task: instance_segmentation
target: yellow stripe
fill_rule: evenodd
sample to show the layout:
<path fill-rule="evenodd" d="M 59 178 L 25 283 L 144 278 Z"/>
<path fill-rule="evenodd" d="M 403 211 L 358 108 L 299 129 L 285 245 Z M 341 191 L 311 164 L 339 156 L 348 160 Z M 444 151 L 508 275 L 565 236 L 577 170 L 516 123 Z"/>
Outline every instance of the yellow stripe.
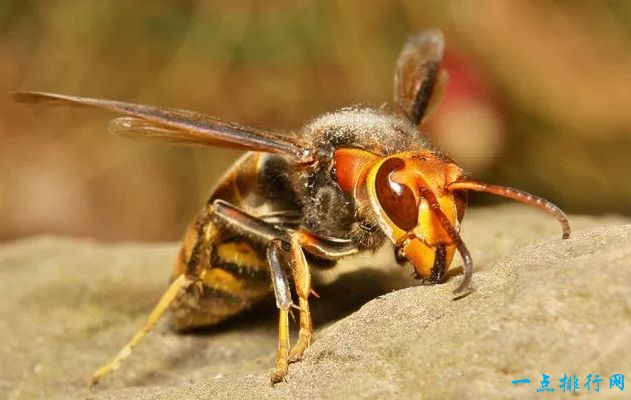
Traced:
<path fill-rule="evenodd" d="M 230 273 L 222 269 L 218 268 L 212 268 L 207 271 L 203 279 L 203 284 L 208 287 L 218 289 L 229 293 L 238 294 L 242 291 L 242 284 L 239 279 Z"/>
<path fill-rule="evenodd" d="M 266 261 L 260 257 L 256 251 L 246 242 L 228 242 L 218 245 L 215 249 L 216 254 L 222 262 L 230 263 L 238 265 L 244 265 L 248 267 L 253 267 L 257 269 L 266 269 L 267 265 Z"/>

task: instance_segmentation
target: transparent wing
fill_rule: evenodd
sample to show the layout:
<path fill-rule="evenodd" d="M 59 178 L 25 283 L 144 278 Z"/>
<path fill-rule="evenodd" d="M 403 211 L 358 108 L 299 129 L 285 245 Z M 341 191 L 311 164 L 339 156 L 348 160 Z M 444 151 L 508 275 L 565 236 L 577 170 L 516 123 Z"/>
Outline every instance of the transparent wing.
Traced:
<path fill-rule="evenodd" d="M 116 101 L 39 92 L 14 92 L 11 97 L 18 103 L 83 106 L 99 108 L 128 116 L 128 117 L 114 119 L 110 124 L 109 131 L 118 135 L 134 138 L 158 140 L 173 143 L 188 143 L 283 154 L 303 162 L 308 161 L 311 152 L 298 138 L 281 134 L 244 126 L 195 112 L 185 110 L 162 108 Z"/>

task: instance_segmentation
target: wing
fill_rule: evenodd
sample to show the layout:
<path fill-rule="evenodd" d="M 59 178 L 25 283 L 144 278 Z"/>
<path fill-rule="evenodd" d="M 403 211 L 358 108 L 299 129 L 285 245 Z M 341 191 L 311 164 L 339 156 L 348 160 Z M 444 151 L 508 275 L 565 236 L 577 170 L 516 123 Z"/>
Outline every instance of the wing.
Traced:
<path fill-rule="evenodd" d="M 444 46 L 444 39 L 442 33 L 437 30 L 429 30 L 414 36 L 410 37 L 400 52 L 396 67 L 394 83 L 395 95 L 395 105 L 397 114 L 406 117 L 415 125 L 421 124 L 428 117 L 431 106 L 438 102 L 442 94 L 440 93 L 446 84 L 447 78 L 446 72 L 440 69 L 440 63 L 443 56 Z"/>
<path fill-rule="evenodd" d="M 289 156 L 300 162 L 308 162 L 311 157 L 311 150 L 297 138 L 228 122 L 196 112 L 183 110 L 162 108 L 116 101 L 38 92 L 13 92 L 12 99 L 19 103 L 86 106 L 103 109 L 128 116 L 114 119 L 110 124 L 109 131 L 118 135 L 135 138 L 154 139 L 174 143 L 188 143 L 281 154 Z"/>

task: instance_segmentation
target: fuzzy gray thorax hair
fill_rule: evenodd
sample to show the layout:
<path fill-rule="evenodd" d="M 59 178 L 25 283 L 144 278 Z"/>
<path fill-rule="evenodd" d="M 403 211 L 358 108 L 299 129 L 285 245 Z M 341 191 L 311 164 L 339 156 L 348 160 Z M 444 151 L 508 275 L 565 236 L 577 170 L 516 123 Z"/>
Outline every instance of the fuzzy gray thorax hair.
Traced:
<path fill-rule="evenodd" d="M 304 215 L 304 224 L 310 230 L 321 235 L 352 240 L 361 249 L 375 248 L 385 240 L 385 236 L 379 228 L 374 213 L 368 208 L 359 206 L 351 195 L 343 192 L 337 184 L 333 162 L 333 154 L 336 149 L 346 147 L 362 149 L 381 155 L 387 155 L 405 151 L 429 149 L 429 143 L 419 130 L 405 119 L 368 108 L 348 108 L 318 117 L 306 126 L 303 132 L 303 137 L 310 146 L 318 151 L 317 161 L 293 176 L 292 185 L 302 203 L 301 208 Z"/>

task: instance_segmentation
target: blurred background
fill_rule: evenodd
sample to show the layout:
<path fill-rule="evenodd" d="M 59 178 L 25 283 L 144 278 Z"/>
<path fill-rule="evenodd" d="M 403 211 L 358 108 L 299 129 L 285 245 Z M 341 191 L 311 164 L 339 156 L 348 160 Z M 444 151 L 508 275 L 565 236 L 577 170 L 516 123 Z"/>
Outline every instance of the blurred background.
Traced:
<path fill-rule="evenodd" d="M 0 8 L 0 241 L 45 232 L 89 237 L 105 240 L 177 240 L 206 198 L 211 187 L 239 153 L 235 151 L 136 142 L 108 135 L 104 129 L 111 115 L 93 110 L 17 106 L 4 93 L 19 89 L 42 90 L 195 110 L 257 127 L 287 131 L 298 130 L 309 119 L 340 107 L 358 104 L 392 109 L 393 70 L 398 52 L 408 35 L 432 26 L 444 30 L 448 47 L 445 64 L 450 74 L 449 90 L 428 127 L 434 142 L 482 180 L 522 188 L 552 200 L 571 213 L 631 213 L 631 85 L 631 2 L 599 1 L 590 2 L 515 0 L 450 1 L 426 0 L 287 1 L 179 1 L 149 2 L 62 0 L 51 1 L 2 0 Z M 477 195 L 472 199 L 477 205 L 498 200 Z"/>

